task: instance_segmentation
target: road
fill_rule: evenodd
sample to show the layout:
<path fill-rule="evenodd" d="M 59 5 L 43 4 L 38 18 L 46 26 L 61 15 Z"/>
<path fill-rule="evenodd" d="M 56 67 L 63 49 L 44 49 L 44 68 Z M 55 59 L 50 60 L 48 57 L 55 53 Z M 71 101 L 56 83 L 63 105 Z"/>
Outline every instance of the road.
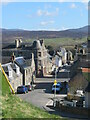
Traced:
<path fill-rule="evenodd" d="M 51 83 L 52 82 L 53 83 L 55 79 L 55 78 L 50 77 L 52 78 L 46 77 L 47 78 L 43 77 L 45 78 L 37 78 L 36 81 L 39 82 L 44 82 L 42 83 L 47 82 L 47 83 L 50 82 Z M 57 82 L 64 82 L 64 81 L 68 82 L 70 79 L 71 78 L 57 78 Z"/>
<path fill-rule="evenodd" d="M 52 98 L 54 98 L 54 94 L 52 93 L 51 92 L 52 85 L 54 80 L 52 78 L 51 80 L 49 79 L 46 80 L 46 77 L 45 79 L 41 78 L 42 79 L 37 79 L 35 84 L 35 88 L 34 90 L 29 92 L 30 93 L 24 94 L 17 94 L 17 96 L 18 96 L 22 99 L 32 104 L 33 104 L 33 105 L 45 110 L 46 111 L 47 111 L 51 114 L 55 114 L 60 115 L 64 117 L 70 117 L 71 119 L 75 118 L 80 118 L 80 120 L 81 120 L 81 116 L 72 115 L 67 113 L 62 113 L 58 110 L 52 107 L 53 103 Z M 61 99 L 67 95 L 63 92 L 60 94 L 56 94 L 56 98 Z M 51 103 L 51 107 L 47 107 L 48 103 L 50 105 Z M 62 82 L 64 82 L 63 80 Z M 79 119 L 75 119 L 77 120 Z"/>
<path fill-rule="evenodd" d="M 18 96 L 24 100 L 29 102 L 35 105 L 36 106 L 41 107 L 39 108 L 44 108 L 48 102 L 49 101 L 55 96 L 53 95 L 55 94 L 51 93 L 52 84 L 54 83 L 50 82 L 36 82 L 36 84 L 34 85 L 36 85 L 34 90 L 29 92 L 30 93 L 24 94 L 18 94 Z M 59 94 L 57 94 L 56 97 L 61 97 L 61 95 Z"/>

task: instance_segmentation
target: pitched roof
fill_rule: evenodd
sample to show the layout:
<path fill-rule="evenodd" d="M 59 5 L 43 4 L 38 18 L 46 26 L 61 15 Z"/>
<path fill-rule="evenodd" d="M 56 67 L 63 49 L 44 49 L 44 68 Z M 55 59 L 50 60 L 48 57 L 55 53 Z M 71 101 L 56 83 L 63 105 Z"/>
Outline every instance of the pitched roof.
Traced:
<path fill-rule="evenodd" d="M 24 68 L 26 68 L 30 66 L 31 66 L 32 60 L 28 59 L 30 60 L 26 60 L 22 57 L 17 57 L 16 59 L 15 57 L 15 62 L 19 65 Z"/>
<path fill-rule="evenodd" d="M 12 63 L 11 65 L 12 69 L 16 69 L 16 67 L 15 63 Z"/>

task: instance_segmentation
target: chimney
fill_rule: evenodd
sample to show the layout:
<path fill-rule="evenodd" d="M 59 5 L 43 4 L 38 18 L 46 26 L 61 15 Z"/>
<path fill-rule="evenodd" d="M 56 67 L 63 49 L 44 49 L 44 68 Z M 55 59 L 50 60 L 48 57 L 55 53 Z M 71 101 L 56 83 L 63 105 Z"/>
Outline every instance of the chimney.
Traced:
<path fill-rule="evenodd" d="M 22 39 L 19 39 L 19 47 L 21 45 L 22 41 Z"/>
<path fill-rule="evenodd" d="M 11 62 L 14 63 L 15 59 L 14 51 L 11 57 Z"/>
<path fill-rule="evenodd" d="M 44 40 L 42 38 L 40 41 L 41 46 L 45 47 L 44 46 Z"/>

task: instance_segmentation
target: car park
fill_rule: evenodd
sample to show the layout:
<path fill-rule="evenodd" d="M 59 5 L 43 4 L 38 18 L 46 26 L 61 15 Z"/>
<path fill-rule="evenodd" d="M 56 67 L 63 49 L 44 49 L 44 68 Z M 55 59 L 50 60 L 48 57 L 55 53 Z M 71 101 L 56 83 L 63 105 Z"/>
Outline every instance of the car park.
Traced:
<path fill-rule="evenodd" d="M 29 90 L 27 91 L 30 91 L 32 90 L 32 85 L 31 84 L 29 85 L 24 86 Z"/>
<path fill-rule="evenodd" d="M 18 86 L 17 91 L 17 93 L 27 93 L 28 91 L 27 86 L 26 88 L 23 84 L 23 86 Z"/>

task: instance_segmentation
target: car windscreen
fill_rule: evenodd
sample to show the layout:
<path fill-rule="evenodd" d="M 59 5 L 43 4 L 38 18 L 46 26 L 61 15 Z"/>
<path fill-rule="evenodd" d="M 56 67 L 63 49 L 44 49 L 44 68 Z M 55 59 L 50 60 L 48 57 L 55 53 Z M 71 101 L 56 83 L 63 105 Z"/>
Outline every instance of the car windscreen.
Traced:
<path fill-rule="evenodd" d="M 55 85 L 52 87 L 56 88 L 54 87 L 59 88 L 61 87 L 57 85 L 55 86 Z"/>
<path fill-rule="evenodd" d="M 21 86 L 19 87 L 17 88 L 19 89 L 23 89 L 25 87 Z"/>

